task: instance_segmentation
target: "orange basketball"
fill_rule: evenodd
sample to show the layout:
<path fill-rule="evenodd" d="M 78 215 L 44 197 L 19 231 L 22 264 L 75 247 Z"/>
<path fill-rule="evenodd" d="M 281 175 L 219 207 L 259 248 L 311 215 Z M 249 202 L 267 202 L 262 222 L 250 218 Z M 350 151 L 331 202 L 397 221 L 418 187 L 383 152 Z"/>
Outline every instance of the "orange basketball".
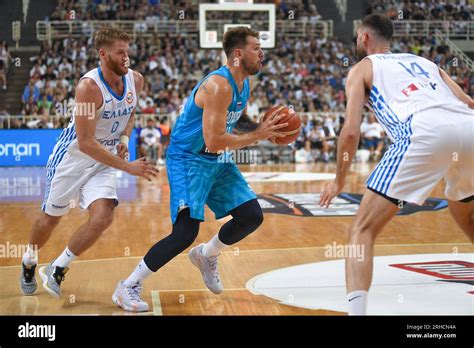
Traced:
<path fill-rule="evenodd" d="M 271 138 L 273 139 L 269 139 L 276 144 L 282 145 L 286 145 L 294 142 L 299 135 L 301 127 L 301 120 L 297 113 L 291 108 L 285 106 L 277 105 L 270 108 L 265 114 L 263 120 L 270 116 L 276 109 L 281 108 L 277 115 L 283 116 L 277 124 L 284 123 L 288 123 L 288 126 L 277 130 L 285 135 L 285 137 Z"/>

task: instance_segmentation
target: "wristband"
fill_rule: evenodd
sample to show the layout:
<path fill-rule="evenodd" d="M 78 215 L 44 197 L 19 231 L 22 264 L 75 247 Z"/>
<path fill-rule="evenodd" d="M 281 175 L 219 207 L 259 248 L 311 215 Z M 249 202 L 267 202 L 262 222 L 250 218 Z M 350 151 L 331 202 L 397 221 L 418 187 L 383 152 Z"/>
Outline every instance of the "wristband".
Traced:
<path fill-rule="evenodd" d="M 128 146 L 129 142 L 129 137 L 126 135 L 121 135 L 119 139 L 119 143 L 124 144 Z"/>

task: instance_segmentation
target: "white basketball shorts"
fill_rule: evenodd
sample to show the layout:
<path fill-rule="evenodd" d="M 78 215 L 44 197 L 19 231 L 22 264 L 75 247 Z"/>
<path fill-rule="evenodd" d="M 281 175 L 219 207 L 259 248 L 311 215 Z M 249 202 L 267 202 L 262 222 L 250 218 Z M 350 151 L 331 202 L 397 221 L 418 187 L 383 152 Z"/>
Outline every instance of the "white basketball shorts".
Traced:
<path fill-rule="evenodd" d="M 90 204 L 99 199 L 113 199 L 117 205 L 118 203 L 116 184 L 116 169 L 107 166 L 94 160 L 83 153 L 66 151 L 62 158 L 50 158 L 48 162 L 45 195 L 41 208 L 46 214 L 54 216 L 61 216 L 67 214 L 71 208 L 76 207 L 79 203 L 79 208 L 86 210 Z"/>
<path fill-rule="evenodd" d="M 406 122 L 400 125 L 401 135 L 389 148 L 367 181 L 367 187 L 388 197 L 421 205 L 426 199 L 440 180 L 444 178 L 446 184 L 445 195 L 449 200 L 459 201 L 474 195 L 474 110 L 467 109 L 454 110 L 436 108 L 412 115 Z"/>

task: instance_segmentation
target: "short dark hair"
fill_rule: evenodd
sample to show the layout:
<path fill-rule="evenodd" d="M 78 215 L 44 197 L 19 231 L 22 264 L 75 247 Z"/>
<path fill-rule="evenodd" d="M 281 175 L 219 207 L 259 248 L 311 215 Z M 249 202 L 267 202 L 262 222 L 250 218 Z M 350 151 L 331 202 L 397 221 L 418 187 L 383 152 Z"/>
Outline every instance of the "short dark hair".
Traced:
<path fill-rule="evenodd" d="M 259 32 L 244 26 L 239 26 L 230 29 L 226 31 L 223 37 L 222 44 L 226 56 L 230 56 L 234 49 L 243 47 L 246 45 L 248 36 L 252 36 L 258 39 L 259 37 Z"/>
<path fill-rule="evenodd" d="M 370 29 L 374 30 L 379 37 L 384 39 L 390 41 L 393 35 L 394 31 L 394 26 L 390 18 L 385 15 L 378 13 L 374 13 L 376 14 L 371 14 L 363 18 L 362 21 L 361 26 L 370 28 Z"/>

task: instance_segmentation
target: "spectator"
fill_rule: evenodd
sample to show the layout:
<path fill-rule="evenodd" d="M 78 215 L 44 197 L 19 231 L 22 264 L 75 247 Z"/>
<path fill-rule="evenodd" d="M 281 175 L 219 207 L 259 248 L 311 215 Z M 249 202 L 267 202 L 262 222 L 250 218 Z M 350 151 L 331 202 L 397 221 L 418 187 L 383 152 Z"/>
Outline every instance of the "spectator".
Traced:
<path fill-rule="evenodd" d="M 149 103 L 151 104 L 153 103 L 153 99 L 149 96 L 147 94 L 144 90 L 140 94 L 138 101 L 137 109 L 137 113 L 144 113 L 143 110 L 147 108 Z"/>
<path fill-rule="evenodd" d="M 38 77 L 44 76 L 47 70 L 41 59 L 38 59 L 35 64 L 30 71 L 30 77 L 35 77 L 40 76 Z"/>
<path fill-rule="evenodd" d="M 54 128 L 53 125 L 53 123 L 49 120 L 49 116 L 47 115 L 42 115 L 41 117 L 36 120 L 33 120 L 26 123 L 27 127 L 31 129 L 49 129 Z"/>
<path fill-rule="evenodd" d="M 259 114 L 259 107 L 257 103 L 255 102 L 255 98 L 251 95 L 249 98 L 247 106 L 247 115 L 250 117 L 258 116 Z"/>
<path fill-rule="evenodd" d="M 163 147 L 163 152 L 165 153 L 168 145 L 170 141 L 171 129 L 169 125 L 168 124 L 168 117 L 164 117 L 160 119 L 160 122 L 159 127 L 161 134 L 161 143 Z"/>
<path fill-rule="evenodd" d="M 6 41 L 2 41 L 4 42 L 0 42 L 0 61 L 2 61 L 4 66 L 5 72 L 7 72 L 9 67 L 9 64 L 12 59 L 11 55 L 10 55 Z"/>
<path fill-rule="evenodd" d="M 384 145 L 383 139 L 384 131 L 381 125 L 375 119 L 374 115 L 369 114 L 368 118 L 368 122 L 363 122 L 361 125 L 361 137 L 364 149 L 370 150 L 370 158 L 374 161 L 378 161 L 381 157 L 382 150 Z"/>
<path fill-rule="evenodd" d="M 326 139 L 326 135 L 324 130 L 322 121 L 318 120 L 313 122 L 313 127 L 308 136 L 309 141 L 310 140 L 312 149 L 317 149 L 321 151 L 320 159 L 325 163 L 329 162 L 329 153 L 330 147 Z"/>
<path fill-rule="evenodd" d="M 28 84 L 25 86 L 24 91 L 22 97 L 22 102 L 24 105 L 29 104 L 29 105 L 36 104 L 38 100 L 40 94 L 39 90 L 35 85 L 35 80 L 30 80 Z"/>
<path fill-rule="evenodd" d="M 18 118 L 11 118 L 10 121 L 10 128 L 13 129 L 28 129 L 27 125 L 25 123 L 23 119 L 23 121 Z"/>
<path fill-rule="evenodd" d="M 165 164 L 162 158 L 162 145 L 160 141 L 161 137 L 159 130 L 155 128 L 155 120 L 151 118 L 147 120 L 147 127 L 142 129 L 140 133 L 140 140 L 141 144 L 140 148 L 141 156 L 146 156 L 148 160 L 161 165 Z"/>
<path fill-rule="evenodd" d="M 142 114 L 155 114 L 155 109 L 153 105 L 153 101 L 151 100 L 147 100 L 146 103 L 146 107 L 143 109 L 141 111 Z"/>
<path fill-rule="evenodd" d="M 73 71 L 71 63 L 69 63 L 66 57 L 63 57 L 61 64 L 58 67 L 60 73 L 63 73 L 61 72 L 66 71 L 67 74 L 71 74 Z"/>
<path fill-rule="evenodd" d="M 0 81 L 2 85 L 2 89 L 5 90 L 7 89 L 7 81 L 6 72 L 6 68 L 4 60 L 0 60 Z"/>
<path fill-rule="evenodd" d="M 295 152 L 295 162 L 298 163 L 313 163 L 315 160 L 312 154 L 311 149 L 311 143 L 310 139 L 305 141 L 305 146 L 299 149 Z"/>

